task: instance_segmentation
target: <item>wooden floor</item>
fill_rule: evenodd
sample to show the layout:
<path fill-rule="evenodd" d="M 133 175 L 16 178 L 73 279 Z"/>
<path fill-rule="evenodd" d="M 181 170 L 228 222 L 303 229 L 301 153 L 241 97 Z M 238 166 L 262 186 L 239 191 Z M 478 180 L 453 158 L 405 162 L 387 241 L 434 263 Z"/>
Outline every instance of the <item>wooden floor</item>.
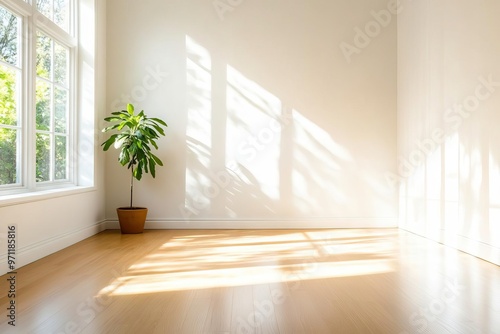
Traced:
<path fill-rule="evenodd" d="M 117 231 L 106 231 L 18 270 L 17 276 L 16 327 L 8 326 L 7 319 L 8 295 L 7 276 L 1 277 L 0 333 L 83 333 L 87 334 L 106 333 L 189 333 L 279 333 L 283 334 L 302 333 L 312 334 L 323 333 L 500 333 L 500 270 L 498 266 L 405 232 L 394 229 L 375 230 L 188 231 L 148 231 L 141 235 L 122 235 Z"/>

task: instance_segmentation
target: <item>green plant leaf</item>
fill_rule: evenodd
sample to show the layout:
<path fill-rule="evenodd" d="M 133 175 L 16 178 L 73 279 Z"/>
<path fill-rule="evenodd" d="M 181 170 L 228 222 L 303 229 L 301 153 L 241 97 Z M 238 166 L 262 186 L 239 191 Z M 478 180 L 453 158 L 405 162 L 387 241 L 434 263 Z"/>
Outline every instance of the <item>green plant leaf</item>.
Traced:
<path fill-rule="evenodd" d="M 154 160 L 152 159 L 150 159 L 149 162 L 149 169 L 152 177 L 155 178 L 155 171 L 156 173 L 155 168 L 156 164 Z"/>
<path fill-rule="evenodd" d="M 148 136 L 154 139 L 159 137 L 158 133 L 152 128 L 147 128 L 146 130 L 148 134 Z"/>
<path fill-rule="evenodd" d="M 154 149 L 158 149 L 158 146 L 155 140 L 151 139 L 148 141 L 156 148 Z"/>
<path fill-rule="evenodd" d="M 112 116 L 110 117 L 104 118 L 105 121 L 110 122 L 119 121 L 122 119 L 119 117 Z"/>
<path fill-rule="evenodd" d="M 150 147 L 146 144 L 146 141 L 145 141 L 143 142 L 142 143 L 142 148 L 145 153 L 147 153 L 151 151 Z"/>
<path fill-rule="evenodd" d="M 103 146 L 103 150 L 106 151 L 110 148 L 110 146 L 114 144 L 115 140 L 118 136 L 118 134 L 113 134 L 111 137 L 102 144 L 100 145 Z"/>
<path fill-rule="evenodd" d="M 164 130 L 158 125 L 154 124 L 152 125 L 155 130 L 159 133 L 164 136 L 165 134 Z"/>
<path fill-rule="evenodd" d="M 143 169 L 142 162 L 139 162 L 136 169 L 134 171 L 134 177 L 139 181 L 141 180 L 143 172 Z"/>
<path fill-rule="evenodd" d="M 128 151 L 129 150 L 123 150 L 121 151 L 119 157 L 119 161 L 122 166 L 124 166 L 129 163 L 131 162 L 131 157 Z M 130 167 L 131 166 L 127 167 L 130 168 Z"/>
<path fill-rule="evenodd" d="M 103 129 L 102 132 L 107 132 L 111 130 L 115 129 L 120 125 L 118 124 L 114 124 L 116 125 L 109 126 Z"/>
<path fill-rule="evenodd" d="M 159 166 L 163 166 L 163 163 L 158 157 L 151 153 L 151 156 L 154 160 Z"/>
<path fill-rule="evenodd" d="M 122 124 L 121 122 L 117 128 L 118 131 L 122 130 L 125 126 L 129 127 L 129 129 L 132 125 L 133 124 L 129 121 L 123 121 Z"/>
<path fill-rule="evenodd" d="M 127 136 L 121 135 L 117 135 L 117 137 L 115 137 L 114 144 L 115 149 L 120 149 L 126 141 L 127 140 Z"/>
<path fill-rule="evenodd" d="M 128 105 L 127 103 L 127 108 L 128 114 L 132 116 L 133 114 L 134 116 L 134 107 L 133 105 L 129 103 Z"/>
<path fill-rule="evenodd" d="M 156 122 L 166 127 L 168 127 L 168 125 L 162 120 L 158 118 L 149 118 L 149 120 Z"/>

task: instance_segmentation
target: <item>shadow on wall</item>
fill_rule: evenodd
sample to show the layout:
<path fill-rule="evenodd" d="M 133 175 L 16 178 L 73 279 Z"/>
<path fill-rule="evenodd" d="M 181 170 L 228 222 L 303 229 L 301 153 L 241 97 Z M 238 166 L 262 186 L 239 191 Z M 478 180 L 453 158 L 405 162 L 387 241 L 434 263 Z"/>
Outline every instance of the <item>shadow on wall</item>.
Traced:
<path fill-rule="evenodd" d="M 377 187 L 375 182 L 370 182 L 369 176 L 362 173 L 348 150 L 336 142 L 329 133 L 292 107 L 286 105 L 277 97 L 228 64 L 221 64 L 211 57 L 210 52 L 190 37 L 186 36 L 187 103 L 185 203 L 181 204 L 180 209 L 185 220 L 200 217 L 248 218 L 257 219 L 274 215 L 278 217 L 299 217 L 318 218 L 336 216 L 340 213 L 360 217 L 359 206 L 367 208 L 375 205 L 371 199 L 380 189 L 363 189 L 368 186 Z"/>

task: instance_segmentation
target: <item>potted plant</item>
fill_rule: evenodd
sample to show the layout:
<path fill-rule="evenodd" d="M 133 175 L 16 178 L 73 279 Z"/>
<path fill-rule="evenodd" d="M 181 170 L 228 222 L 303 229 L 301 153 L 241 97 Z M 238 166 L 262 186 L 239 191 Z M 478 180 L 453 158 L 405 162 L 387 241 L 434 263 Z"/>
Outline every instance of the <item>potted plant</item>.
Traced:
<path fill-rule="evenodd" d="M 133 206 L 133 197 L 134 179 L 140 181 L 144 173 L 149 173 L 155 178 L 156 165 L 163 166 L 162 162 L 157 156 L 152 153 L 152 147 L 159 149 L 156 140 L 165 135 L 162 125 L 167 127 L 167 124 L 162 120 L 158 118 L 150 118 L 145 114 L 143 110 L 137 114 L 133 105 L 128 103 L 126 110 L 114 112 L 104 120 L 113 124 L 101 130 L 104 132 L 115 131 L 107 140 L 102 143 L 103 150 L 106 151 L 113 145 L 116 149 L 120 150 L 118 161 L 122 166 L 126 166 L 131 171 L 130 192 L 130 205 L 127 207 L 121 207 L 117 209 L 121 232 L 124 234 L 139 233 L 143 232 L 147 214 L 147 208 Z"/>

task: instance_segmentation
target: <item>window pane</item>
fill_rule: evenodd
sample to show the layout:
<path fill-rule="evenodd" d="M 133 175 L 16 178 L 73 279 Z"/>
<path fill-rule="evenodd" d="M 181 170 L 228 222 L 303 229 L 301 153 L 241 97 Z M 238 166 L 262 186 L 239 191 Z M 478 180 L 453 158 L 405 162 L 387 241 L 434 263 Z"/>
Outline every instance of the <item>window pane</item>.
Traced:
<path fill-rule="evenodd" d="M 66 90 L 55 87 L 55 91 L 54 96 L 55 100 L 54 104 L 55 114 L 55 132 L 60 133 L 66 133 L 67 125 L 67 115 L 68 95 L 68 91 Z"/>
<path fill-rule="evenodd" d="M 52 0 L 37 0 L 37 10 L 48 18 L 52 20 Z"/>
<path fill-rule="evenodd" d="M 52 79 L 52 39 L 38 31 L 37 36 L 37 58 L 36 71 L 38 76 L 48 79 Z"/>
<path fill-rule="evenodd" d="M 37 78 L 36 83 L 36 126 L 37 130 L 49 131 L 51 122 L 51 92 L 50 85 L 45 81 Z"/>
<path fill-rule="evenodd" d="M 17 183 L 17 147 L 16 143 L 17 135 L 18 130 L 12 129 L 0 128 L 0 185 L 14 184 Z"/>
<path fill-rule="evenodd" d="M 68 49 L 62 46 L 55 42 L 54 69 L 54 80 L 55 82 L 63 85 L 67 85 L 68 68 L 68 64 L 69 54 Z"/>
<path fill-rule="evenodd" d="M 17 106 L 16 82 L 17 83 L 16 71 L 12 70 L 5 66 L 0 64 L 0 124 L 15 126 L 18 123 Z"/>
<path fill-rule="evenodd" d="M 67 178 L 67 138 L 64 136 L 56 136 L 55 145 L 55 180 L 63 180 Z"/>
<path fill-rule="evenodd" d="M 69 33 L 69 22 L 70 4 L 70 0 L 37 0 L 37 10 L 45 16 L 55 23 L 65 31 Z"/>
<path fill-rule="evenodd" d="M 69 0 L 54 0 L 54 22 L 63 29 L 67 32 L 69 32 Z"/>
<path fill-rule="evenodd" d="M 38 133 L 36 136 L 36 181 L 39 182 L 50 181 L 50 158 L 51 154 L 50 145 L 50 136 L 45 134 Z"/>
<path fill-rule="evenodd" d="M 54 104 L 55 114 L 56 132 L 61 133 L 66 133 L 67 124 L 68 104 L 68 90 L 62 89 L 56 87 L 55 89 L 54 96 L 55 100 Z"/>
<path fill-rule="evenodd" d="M 19 35 L 20 19 L 13 15 L 7 10 L 0 6 L 0 60 L 8 63 L 14 65 L 19 65 L 19 52 L 18 48 L 19 44 Z"/>

